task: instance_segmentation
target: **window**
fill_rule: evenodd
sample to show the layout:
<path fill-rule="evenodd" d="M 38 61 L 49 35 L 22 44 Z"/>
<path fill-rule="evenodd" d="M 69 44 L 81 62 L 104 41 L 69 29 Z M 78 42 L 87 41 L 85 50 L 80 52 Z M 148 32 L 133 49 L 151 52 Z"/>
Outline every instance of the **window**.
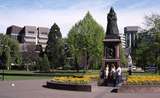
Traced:
<path fill-rule="evenodd" d="M 28 33 L 33 34 L 34 34 L 34 31 L 28 31 Z"/>
<path fill-rule="evenodd" d="M 47 32 L 41 32 L 42 35 L 47 35 Z"/>

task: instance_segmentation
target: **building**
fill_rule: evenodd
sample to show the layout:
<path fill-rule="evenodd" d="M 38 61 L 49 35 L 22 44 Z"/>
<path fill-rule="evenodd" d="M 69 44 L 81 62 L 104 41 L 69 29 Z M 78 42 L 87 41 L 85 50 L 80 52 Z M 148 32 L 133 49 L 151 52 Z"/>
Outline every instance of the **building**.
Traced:
<path fill-rule="evenodd" d="M 139 27 L 137 26 L 128 26 L 124 28 L 125 44 L 125 48 L 128 48 L 130 51 L 130 53 L 135 46 L 136 48 L 136 41 L 138 33 L 139 33 L 143 30 Z"/>
<path fill-rule="evenodd" d="M 38 45 L 42 45 L 43 48 L 47 47 L 46 46 L 47 40 L 48 42 L 48 37 L 49 29 L 44 27 L 40 27 L 36 30 L 38 30 L 37 43 Z"/>
<path fill-rule="evenodd" d="M 120 33 L 119 35 L 121 39 L 122 48 L 125 48 L 126 47 L 125 36 L 123 33 Z"/>
<path fill-rule="evenodd" d="M 30 44 L 37 45 L 41 45 L 44 51 L 44 49 L 45 49 L 48 38 L 49 28 L 43 27 L 38 27 L 38 28 L 35 26 L 28 26 L 20 27 L 13 25 L 9 27 L 8 26 L 6 33 L 8 35 L 15 39 L 17 39 L 19 43 L 20 43 L 23 48 L 26 46 L 24 45 Z"/>
<path fill-rule="evenodd" d="M 22 31 L 22 27 L 17 26 L 13 25 L 9 27 L 8 26 L 6 33 L 8 35 L 12 38 L 17 39 L 15 40 L 19 40 L 20 36 L 20 32 Z"/>
<path fill-rule="evenodd" d="M 20 42 L 23 43 L 28 43 L 32 44 L 37 45 L 37 38 L 38 32 L 36 26 L 24 26 L 24 27 L 21 33 L 20 34 L 21 38 L 20 36 L 21 40 Z"/>

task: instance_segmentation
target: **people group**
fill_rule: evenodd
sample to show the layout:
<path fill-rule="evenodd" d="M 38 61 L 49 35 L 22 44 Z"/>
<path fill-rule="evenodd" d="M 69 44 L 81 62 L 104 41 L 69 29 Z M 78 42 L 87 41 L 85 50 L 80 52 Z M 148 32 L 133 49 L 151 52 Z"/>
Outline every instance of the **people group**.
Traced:
<path fill-rule="evenodd" d="M 112 82 L 114 87 L 118 86 L 118 83 L 119 85 L 122 81 L 122 71 L 120 66 L 119 65 L 115 66 L 114 64 L 111 64 L 110 70 L 109 72 L 109 67 L 107 64 L 106 67 L 105 72 L 106 70 L 105 74 L 106 72 L 106 78 L 110 79 Z"/>

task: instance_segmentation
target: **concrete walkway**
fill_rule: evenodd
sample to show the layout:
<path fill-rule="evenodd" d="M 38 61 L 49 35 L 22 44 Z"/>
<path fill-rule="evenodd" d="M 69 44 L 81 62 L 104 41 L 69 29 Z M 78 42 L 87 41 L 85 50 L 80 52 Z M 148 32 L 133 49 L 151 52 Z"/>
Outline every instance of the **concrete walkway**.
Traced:
<path fill-rule="evenodd" d="M 160 94 L 133 94 L 111 93 L 110 92 L 112 89 L 112 87 L 99 87 L 95 85 L 93 85 L 92 92 L 82 92 L 72 91 L 60 90 L 50 89 L 42 87 L 42 85 L 45 85 L 47 80 L 21 80 L 17 81 L 0 81 L 0 98 L 160 98 Z M 11 86 L 12 82 L 13 84 L 14 82 L 15 86 L 13 85 Z"/>

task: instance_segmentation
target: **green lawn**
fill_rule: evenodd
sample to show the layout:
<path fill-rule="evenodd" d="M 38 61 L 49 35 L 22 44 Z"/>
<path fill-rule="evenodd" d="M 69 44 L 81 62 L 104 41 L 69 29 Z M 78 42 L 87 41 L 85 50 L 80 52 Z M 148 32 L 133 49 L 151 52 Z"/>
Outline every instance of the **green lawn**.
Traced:
<path fill-rule="evenodd" d="M 51 79 L 53 77 L 46 77 L 38 76 L 40 77 L 36 76 L 38 77 L 32 76 L 6 76 L 5 74 L 4 79 L 5 80 L 27 80 L 40 79 Z M 0 78 L 2 78 L 2 76 L 0 76 Z M 0 80 L 1 80 L 1 79 L 0 79 Z"/>
<path fill-rule="evenodd" d="M 5 80 L 25 80 L 40 79 L 50 79 L 55 76 L 71 76 L 76 75 L 91 74 L 98 74 L 99 72 L 99 70 L 89 70 L 85 73 L 82 72 L 82 70 L 79 72 L 68 70 L 59 70 L 54 72 L 46 73 L 37 73 L 30 71 L 23 71 L 9 70 L 10 71 L 6 70 L 4 71 L 5 73 Z M 0 81 L 2 77 L 2 72 L 0 69 Z"/>
<path fill-rule="evenodd" d="M 21 74 L 32 74 L 34 72 L 32 71 L 25 71 L 13 70 L 6 70 L 3 72 L 8 73 Z"/>

